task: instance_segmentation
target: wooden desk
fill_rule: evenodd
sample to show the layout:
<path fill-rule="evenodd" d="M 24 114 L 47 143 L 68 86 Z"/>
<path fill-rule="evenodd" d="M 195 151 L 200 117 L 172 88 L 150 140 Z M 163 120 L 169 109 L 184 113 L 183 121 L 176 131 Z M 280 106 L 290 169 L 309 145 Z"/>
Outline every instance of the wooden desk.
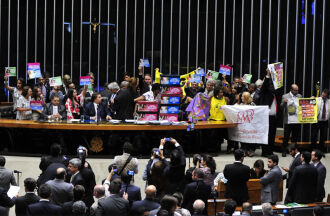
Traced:
<path fill-rule="evenodd" d="M 148 125 L 122 124 L 100 123 L 101 124 L 91 123 L 69 123 L 65 122 L 57 123 L 43 123 L 37 122 L 30 120 L 22 120 L 4 119 L 0 119 L 0 127 L 15 128 L 43 129 L 69 130 L 105 130 L 128 131 L 139 131 L 148 130 L 159 131 L 180 130 L 184 130 L 188 129 L 186 125 L 177 125 L 179 126 L 171 125 L 167 126 L 163 125 Z M 235 123 L 223 121 L 201 121 L 194 125 L 195 130 L 211 129 L 224 128 L 232 128 L 238 125 Z"/>

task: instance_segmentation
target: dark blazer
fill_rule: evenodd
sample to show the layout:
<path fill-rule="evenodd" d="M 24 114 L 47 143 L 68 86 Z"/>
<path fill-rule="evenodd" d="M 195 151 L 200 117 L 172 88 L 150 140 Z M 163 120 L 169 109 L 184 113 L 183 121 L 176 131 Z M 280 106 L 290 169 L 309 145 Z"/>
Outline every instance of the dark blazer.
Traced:
<path fill-rule="evenodd" d="M 42 118 L 44 119 L 48 119 L 48 116 L 53 115 L 53 107 L 52 103 L 47 103 L 43 110 L 42 114 Z M 58 107 L 58 112 L 61 116 L 61 118 L 62 120 L 67 118 L 67 116 L 66 109 L 64 105 L 60 104 Z"/>
<path fill-rule="evenodd" d="M 238 205 L 240 205 L 244 202 L 246 202 L 249 198 L 248 191 L 246 183 L 249 180 L 250 176 L 250 169 L 249 167 L 238 162 L 234 162 L 236 163 L 226 165 L 224 169 L 224 176 L 228 181 L 226 185 L 225 198 L 230 198 L 236 201 Z"/>
<path fill-rule="evenodd" d="M 84 113 L 84 117 L 87 121 L 88 120 L 92 117 L 96 116 L 94 105 L 94 104 L 92 101 L 85 106 Z M 102 103 L 99 104 L 99 116 L 101 117 L 101 121 L 102 120 L 106 119 L 106 116 L 109 115 L 110 117 L 110 113 L 108 107 L 107 109 L 107 104 L 106 104 L 102 102 Z"/>
<path fill-rule="evenodd" d="M 96 211 L 96 216 L 110 215 L 114 215 L 127 216 L 129 212 L 129 201 L 123 198 L 118 194 L 115 194 L 108 197 L 104 199 L 98 201 L 98 207 Z"/>
<path fill-rule="evenodd" d="M 145 209 L 145 211 L 150 211 L 156 209 L 160 207 L 160 204 L 152 200 L 146 198 L 146 199 L 138 201 L 134 201 L 132 205 L 131 210 L 131 211 L 134 216 L 136 212 L 142 207 L 146 208 Z"/>
<path fill-rule="evenodd" d="M 65 202 L 62 206 L 62 210 L 61 211 L 62 215 L 69 216 L 73 215 L 72 208 L 72 204 L 73 206 L 74 201 L 67 201 L 69 202 Z M 77 199 L 76 201 L 78 201 Z"/>
<path fill-rule="evenodd" d="M 85 182 L 85 179 L 84 181 L 83 177 L 80 172 L 76 174 L 72 179 L 70 183 L 74 185 L 74 186 L 79 185 L 80 185 L 84 186 Z"/>
<path fill-rule="evenodd" d="M 296 167 L 300 165 L 301 165 L 301 155 L 299 152 L 298 155 L 294 158 L 293 159 L 293 160 L 289 168 L 289 172 L 286 174 L 287 180 L 286 187 L 287 189 L 290 183 L 290 180 Z"/>
<path fill-rule="evenodd" d="M 202 92 L 203 92 L 203 88 L 199 87 L 195 90 L 190 87 L 187 87 L 184 89 L 187 97 L 189 97 L 194 98 L 197 93 Z"/>
<path fill-rule="evenodd" d="M 139 83 L 140 93 L 141 95 L 149 91 L 150 91 L 150 87 L 144 82 L 144 77 L 142 75 L 138 75 Z"/>
<path fill-rule="evenodd" d="M 0 206 L 3 207 L 7 207 L 5 208 L 12 207 L 15 203 L 16 197 L 14 197 L 11 199 L 9 198 L 7 194 L 7 190 L 3 189 L 5 188 L 0 187 Z"/>
<path fill-rule="evenodd" d="M 307 164 L 303 164 L 297 167 L 296 167 L 294 171 L 291 179 L 289 183 L 289 187 L 287 193 L 287 195 L 285 199 L 285 203 L 289 203 L 294 202 L 304 204 L 308 203 L 312 203 L 314 202 L 316 197 L 317 183 L 318 174 L 317 169 L 313 166 L 315 165 Z"/>
<path fill-rule="evenodd" d="M 140 187 L 130 184 L 127 186 L 127 193 L 126 190 L 126 184 L 123 183 L 121 189 L 121 196 L 125 191 L 128 195 L 128 199 L 131 204 L 134 201 L 140 201 L 141 199 L 141 191 Z"/>
<path fill-rule="evenodd" d="M 43 171 L 42 172 L 46 171 L 46 170 L 50 164 L 55 163 L 63 163 L 64 161 L 63 157 L 59 157 L 47 156 L 42 156 L 39 166 L 39 169 Z"/>
<path fill-rule="evenodd" d="M 317 184 L 317 190 L 316 201 L 321 202 L 325 196 L 325 189 L 324 187 L 326 175 L 326 167 L 320 162 L 319 162 L 316 167 L 318 173 Z"/>
<path fill-rule="evenodd" d="M 182 207 L 188 209 L 191 213 L 191 215 L 194 211 L 193 210 L 193 204 L 195 200 L 199 199 L 203 200 L 206 206 L 205 205 L 204 213 L 206 213 L 207 207 L 207 201 L 210 197 L 211 199 L 211 190 L 212 190 L 210 185 L 205 183 L 203 180 L 198 180 L 186 185 L 186 186 L 184 190 L 183 202 Z"/>
<path fill-rule="evenodd" d="M 25 195 L 20 197 L 16 198 L 15 206 L 15 210 L 16 216 L 25 216 L 27 213 L 27 206 L 31 204 L 39 202 L 40 198 L 36 195 L 33 193 L 26 193 Z"/>
<path fill-rule="evenodd" d="M 49 180 L 53 180 L 56 176 L 56 171 L 58 168 L 62 168 L 66 169 L 65 165 L 62 163 L 53 163 L 49 165 L 45 171 L 45 172 L 42 173 L 37 180 L 37 186 L 40 187 L 40 185 L 44 184 L 45 183 Z"/>
<path fill-rule="evenodd" d="M 96 183 L 95 178 L 95 175 L 92 169 L 84 167 L 80 171 L 80 173 L 84 181 L 85 193 L 83 200 L 88 208 L 89 207 L 94 203 L 93 193 Z"/>
<path fill-rule="evenodd" d="M 275 92 L 271 90 L 268 88 L 272 81 L 271 78 L 269 78 L 265 77 L 263 84 L 260 90 L 259 97 L 256 101 L 256 104 L 259 105 L 266 105 L 270 107 L 271 107 L 272 104 L 275 96 Z"/>
<path fill-rule="evenodd" d="M 37 203 L 33 203 L 35 204 L 28 205 L 27 210 L 28 215 L 31 216 L 61 216 L 61 207 L 57 205 L 55 205 L 47 201 L 40 201 Z"/>
<path fill-rule="evenodd" d="M 117 94 L 117 95 L 114 100 L 114 105 L 113 103 L 112 107 L 114 114 L 114 119 L 124 120 L 127 119 L 133 119 L 134 108 L 135 108 L 134 98 L 130 91 L 126 89 L 121 89 Z"/>

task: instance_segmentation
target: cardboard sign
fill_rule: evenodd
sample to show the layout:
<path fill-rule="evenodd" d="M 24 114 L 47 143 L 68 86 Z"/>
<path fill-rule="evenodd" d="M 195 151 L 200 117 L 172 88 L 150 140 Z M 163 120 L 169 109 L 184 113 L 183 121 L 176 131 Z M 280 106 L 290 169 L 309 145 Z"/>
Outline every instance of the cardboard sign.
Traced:
<path fill-rule="evenodd" d="M 231 73 L 231 66 L 220 65 L 219 73 L 222 74 L 226 74 L 224 75 L 229 76 Z"/>
<path fill-rule="evenodd" d="M 180 76 L 161 76 L 161 79 L 160 84 L 165 85 L 180 85 Z"/>
<path fill-rule="evenodd" d="M 161 99 L 161 104 L 180 104 L 180 97 L 174 97 L 168 96 L 170 97 L 164 96 L 162 96 Z"/>
<path fill-rule="evenodd" d="M 205 72 L 204 68 L 197 68 L 195 72 L 196 75 L 205 76 Z"/>
<path fill-rule="evenodd" d="M 179 106 L 161 106 L 160 111 L 161 114 L 178 114 L 179 112 Z"/>
<path fill-rule="evenodd" d="M 27 71 L 29 79 L 33 79 L 42 77 L 41 73 L 40 64 L 41 63 L 28 63 L 28 71 Z"/>
<path fill-rule="evenodd" d="M 251 74 L 244 74 L 243 79 L 242 77 L 242 81 L 248 84 L 252 83 L 251 82 L 252 76 Z"/>
<path fill-rule="evenodd" d="M 277 62 L 279 63 L 270 64 L 268 65 L 274 86 L 275 89 L 281 88 L 283 85 L 283 63 L 281 62 Z"/>
<path fill-rule="evenodd" d="M 91 84 L 90 76 L 81 76 L 80 79 L 80 86 L 88 85 L 92 85 Z"/>
<path fill-rule="evenodd" d="M 62 79 L 61 76 L 59 76 L 50 78 L 49 79 L 50 86 L 53 86 L 51 87 L 56 86 L 60 86 L 64 83 L 62 83 Z"/>
<path fill-rule="evenodd" d="M 17 76 L 16 67 L 5 67 L 5 76 L 9 77 L 12 76 Z"/>
<path fill-rule="evenodd" d="M 194 83 L 200 83 L 201 81 L 201 76 L 197 74 L 191 74 L 190 76 L 190 80 L 188 80 L 192 83 L 196 82 Z"/>
<path fill-rule="evenodd" d="M 148 59 L 146 58 L 144 59 L 140 59 L 140 66 L 145 67 L 150 67 L 150 64 Z"/>
<path fill-rule="evenodd" d="M 298 107 L 298 123 L 316 123 L 318 122 L 317 117 L 317 110 L 316 99 L 314 98 L 299 98 L 298 101 L 299 106 Z"/>
<path fill-rule="evenodd" d="M 218 80 L 219 78 L 220 73 L 216 71 L 208 70 L 207 75 L 207 79 L 209 79 Z"/>

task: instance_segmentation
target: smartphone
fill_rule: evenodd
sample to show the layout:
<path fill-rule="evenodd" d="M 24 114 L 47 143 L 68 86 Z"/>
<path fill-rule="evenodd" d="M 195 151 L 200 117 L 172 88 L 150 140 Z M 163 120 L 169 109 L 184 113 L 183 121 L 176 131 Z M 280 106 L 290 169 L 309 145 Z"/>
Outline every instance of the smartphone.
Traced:
<path fill-rule="evenodd" d="M 113 170 L 116 174 L 117 170 L 117 166 L 115 165 L 113 165 Z"/>
<path fill-rule="evenodd" d="M 134 175 L 134 171 L 129 170 L 128 173 L 128 175 L 133 176 Z"/>
<path fill-rule="evenodd" d="M 159 150 L 155 150 L 155 153 L 158 157 L 159 155 Z"/>
<path fill-rule="evenodd" d="M 165 138 L 166 143 L 167 142 L 170 142 L 171 140 L 171 138 Z"/>

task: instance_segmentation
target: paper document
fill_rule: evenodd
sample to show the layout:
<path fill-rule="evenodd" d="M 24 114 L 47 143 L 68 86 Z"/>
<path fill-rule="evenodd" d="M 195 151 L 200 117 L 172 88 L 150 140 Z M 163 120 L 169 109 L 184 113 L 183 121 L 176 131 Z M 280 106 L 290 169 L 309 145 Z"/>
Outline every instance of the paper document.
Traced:
<path fill-rule="evenodd" d="M 11 186 L 7 193 L 8 197 L 12 198 L 11 199 L 18 194 L 18 193 L 20 189 L 20 187 L 18 186 Z"/>

